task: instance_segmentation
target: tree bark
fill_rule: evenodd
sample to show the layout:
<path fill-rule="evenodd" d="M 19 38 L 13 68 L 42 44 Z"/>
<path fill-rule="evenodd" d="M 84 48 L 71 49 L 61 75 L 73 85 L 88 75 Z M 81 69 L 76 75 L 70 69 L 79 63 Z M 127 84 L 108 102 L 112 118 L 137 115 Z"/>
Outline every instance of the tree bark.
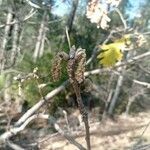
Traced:
<path fill-rule="evenodd" d="M 37 58 L 38 58 L 42 56 L 44 51 L 44 45 L 46 33 L 46 29 L 47 15 L 47 11 L 45 10 L 43 14 L 42 20 L 39 30 L 39 34 L 38 35 L 36 44 L 34 52 L 33 57 L 34 62 L 36 62 Z"/>
<path fill-rule="evenodd" d="M 108 110 L 108 113 L 111 117 L 113 114 L 113 112 L 118 99 L 118 97 L 120 93 L 121 87 L 122 87 L 124 78 L 123 75 L 120 75 L 118 79 L 115 91 L 113 96 Z"/>
<path fill-rule="evenodd" d="M 76 13 L 76 12 L 78 5 L 79 0 L 73 0 L 72 4 L 72 8 L 69 15 L 68 20 L 66 24 L 66 25 L 68 28 L 68 33 L 70 36 L 70 34 L 72 30 L 74 20 Z M 63 45 L 67 40 L 66 32 L 65 31 L 62 37 L 62 40 L 60 45 L 60 49 L 62 49 Z"/>
<path fill-rule="evenodd" d="M 10 92 L 11 94 L 10 89 L 11 81 L 12 75 L 11 74 L 7 74 L 6 79 L 5 77 L 5 81 L 4 90 L 5 88 L 3 96 L 4 97 L 4 101 L 7 103 L 9 103 L 11 101 L 11 97 Z"/>
<path fill-rule="evenodd" d="M 18 52 L 18 48 L 19 34 L 20 33 L 19 28 L 19 23 L 16 21 L 15 25 L 14 23 L 13 35 L 12 44 L 11 57 L 11 65 L 15 64 L 16 58 Z"/>
<path fill-rule="evenodd" d="M 4 35 L 1 47 L 0 52 L 1 50 L 0 61 L 0 70 L 1 72 L 4 68 L 5 62 L 5 51 L 8 40 L 9 34 L 11 27 L 10 23 L 12 22 L 13 17 L 12 8 L 9 8 L 7 16 L 6 24 L 4 32 Z"/>
<path fill-rule="evenodd" d="M 78 5 L 79 0 L 73 0 L 72 5 L 72 9 L 70 13 L 67 25 L 68 27 L 68 33 L 71 33 L 74 20 L 76 12 Z"/>

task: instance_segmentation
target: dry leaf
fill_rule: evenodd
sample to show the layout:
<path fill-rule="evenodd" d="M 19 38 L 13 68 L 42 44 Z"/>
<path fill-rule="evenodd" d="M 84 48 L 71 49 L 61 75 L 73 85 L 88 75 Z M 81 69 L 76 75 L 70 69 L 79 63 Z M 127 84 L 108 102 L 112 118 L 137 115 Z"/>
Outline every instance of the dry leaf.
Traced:
<path fill-rule="evenodd" d="M 101 3 L 98 2 L 100 1 L 94 0 L 88 3 L 87 11 L 86 15 L 89 20 L 90 18 L 91 23 L 96 23 L 98 28 L 101 27 L 103 29 L 105 29 L 109 27 L 108 24 L 109 21 L 110 23 L 110 19 L 107 15 L 107 11 Z"/>
<path fill-rule="evenodd" d="M 119 3 L 120 5 L 121 0 L 106 0 L 106 3 L 112 6 L 117 7 L 118 7 Z"/>

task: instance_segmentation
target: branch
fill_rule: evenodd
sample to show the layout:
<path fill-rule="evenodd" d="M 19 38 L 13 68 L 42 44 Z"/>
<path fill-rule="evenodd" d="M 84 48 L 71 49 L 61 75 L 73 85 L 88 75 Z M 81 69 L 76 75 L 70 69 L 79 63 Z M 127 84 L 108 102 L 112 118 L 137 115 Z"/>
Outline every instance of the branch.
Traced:
<path fill-rule="evenodd" d="M 143 66 L 139 64 L 138 67 L 147 74 L 150 74 L 150 71 L 146 70 Z"/>
<path fill-rule="evenodd" d="M 25 150 L 25 149 L 15 144 L 8 140 L 7 139 L 6 143 L 9 147 L 15 150 Z"/>
<path fill-rule="evenodd" d="M 0 136 L 0 141 L 6 141 L 4 140 L 8 139 L 14 135 L 15 135 L 20 132 L 24 130 L 25 128 L 30 122 L 38 117 L 41 117 L 40 114 L 36 114 L 38 115 L 34 115 L 28 118 L 20 127 L 16 127 L 12 128 L 11 129 Z"/>
<path fill-rule="evenodd" d="M 122 14 L 118 8 L 115 9 L 115 10 L 119 15 L 122 22 L 124 26 L 124 30 L 123 31 L 127 29 L 127 24 Z M 93 53 L 91 57 L 90 56 L 89 61 L 88 59 L 86 64 L 87 66 L 90 62 L 91 64 L 91 62 L 96 56 L 98 51 L 96 50 L 98 49 L 97 45 L 96 45 L 93 51 Z M 102 45 L 107 43 L 110 39 L 114 33 L 120 32 L 122 31 L 116 31 L 112 30 L 106 39 L 102 44 Z"/>
<path fill-rule="evenodd" d="M 146 52 L 140 55 L 134 57 L 130 59 L 115 66 L 116 67 L 123 66 L 129 64 L 130 64 L 143 58 L 146 57 L 150 56 L 150 51 Z"/>
<path fill-rule="evenodd" d="M 140 81 L 136 80 L 133 80 L 134 83 L 144 86 L 148 88 L 150 88 L 150 83 Z"/>
<path fill-rule="evenodd" d="M 112 68 L 107 68 L 97 69 L 90 71 L 88 71 L 84 73 L 85 77 L 90 76 L 88 75 L 99 74 L 104 72 L 108 72 L 116 68 L 127 65 L 140 60 L 146 57 L 150 56 L 150 51 L 146 52 L 140 55 L 134 57 L 128 60 L 116 65 Z"/>
<path fill-rule="evenodd" d="M 81 150 L 86 150 L 82 145 L 78 143 L 75 139 L 63 131 L 56 122 L 55 120 L 57 120 L 53 117 L 45 114 L 36 114 L 32 116 L 27 119 L 20 127 L 16 127 L 12 128 L 11 129 L 0 136 L 0 140 L 4 142 L 11 137 L 17 134 L 26 128 L 27 125 L 32 121 L 38 118 L 44 119 L 48 119 L 50 122 L 51 123 L 53 124 L 55 128 L 58 132 L 59 133 L 64 137 L 72 144 L 74 145 Z M 13 144 L 9 142 L 9 145 L 14 148 L 14 145 L 15 147 L 17 146 Z M 19 149 L 19 146 L 16 150 L 23 150 L 22 148 Z"/>
<path fill-rule="evenodd" d="M 66 85 L 68 84 L 68 80 L 66 81 L 61 85 L 57 88 L 52 91 L 45 96 L 44 99 L 42 99 L 36 104 L 31 108 L 19 119 L 15 125 L 18 126 L 20 126 L 23 122 L 24 124 L 24 121 L 32 115 L 38 110 L 46 103 L 44 102 L 47 102 L 52 99 L 52 98 L 63 90 L 64 90 Z"/>
<path fill-rule="evenodd" d="M 54 126 L 57 131 L 64 137 L 72 144 L 79 148 L 81 150 L 86 150 L 83 146 L 76 141 L 75 140 L 75 139 L 67 134 L 61 129 L 57 123 L 55 123 Z"/>
<path fill-rule="evenodd" d="M 137 148 L 136 146 L 140 143 L 144 134 L 150 125 L 150 119 L 149 121 L 146 125 L 144 129 L 139 137 L 137 141 L 132 147 L 133 150 L 136 150 Z M 139 149 L 140 148 L 138 148 L 138 149 Z"/>
<path fill-rule="evenodd" d="M 27 3 L 34 8 L 40 9 L 42 8 L 38 5 L 29 0 L 26 0 Z"/>
<path fill-rule="evenodd" d="M 18 120 L 16 124 L 17 126 L 22 124 L 25 120 L 36 112 L 40 108 L 46 103 L 44 102 L 46 101 L 44 100 L 48 101 L 52 99 L 52 98 L 63 90 L 64 90 L 67 85 L 68 85 L 69 81 L 68 80 L 66 81 L 61 85 L 57 88 L 52 91 L 45 96 L 45 99 L 42 99 L 36 104 L 31 108 Z M 135 61 L 139 61 L 138 60 L 148 56 L 150 55 L 150 52 L 146 52 L 146 53 L 136 56 L 134 58 L 127 60 L 129 61 L 123 62 L 119 65 L 116 65 L 116 67 L 120 67 L 122 65 L 126 65 Z M 85 72 L 84 75 L 86 77 L 90 75 L 99 74 L 105 72 L 111 71 L 111 69 L 105 68 L 101 69 L 97 69 L 90 71 Z"/>
<path fill-rule="evenodd" d="M 16 130 L 17 125 L 22 127 L 19 127 L 19 130 L 23 130 L 23 126 L 24 127 L 26 126 L 28 122 L 31 118 L 28 117 L 30 117 L 44 105 L 46 101 L 47 102 L 51 100 L 51 99 L 63 90 L 65 89 L 65 88 L 69 83 L 68 79 L 67 81 L 66 81 L 61 85 L 57 88 L 52 91 L 45 96 L 44 99 L 42 99 L 31 108 L 17 121 L 15 125 L 16 127 L 12 129 L 14 130 L 12 131 L 18 132 L 18 129 Z M 123 62 L 119 65 L 116 65 L 116 67 L 118 67 L 122 65 L 126 65 L 143 58 L 149 56 L 150 54 L 150 52 L 146 52 L 146 53 L 139 55 L 133 58 L 128 60 L 127 62 Z M 84 73 L 85 78 L 86 77 L 90 75 L 99 74 L 104 72 L 111 71 L 111 69 L 103 68 L 105 69 L 97 69 L 90 71 Z M 3 139 L 7 137 L 12 136 L 12 134 L 9 130 L 8 132 L 6 132 L 0 136 L 0 139 Z"/>
<path fill-rule="evenodd" d="M 98 48 L 98 44 L 99 46 L 100 42 L 99 40 L 93 50 L 92 56 L 87 60 L 86 65 L 89 65 L 96 56 L 97 54 L 100 50 Z M 107 43 L 111 38 L 113 34 L 125 31 L 123 30 L 118 30 L 120 31 L 116 30 L 118 31 L 114 30 L 111 30 L 111 31 L 108 36 L 102 44 L 103 45 Z"/>
<path fill-rule="evenodd" d="M 115 9 L 115 10 L 118 14 L 119 15 L 122 22 L 124 26 L 125 31 L 127 28 L 127 24 L 122 14 L 118 8 Z"/>
<path fill-rule="evenodd" d="M 4 24 L 0 25 L 0 28 L 2 28 L 8 25 L 12 25 L 18 23 L 23 22 L 31 18 L 37 11 L 38 10 L 35 10 L 32 8 L 29 13 L 29 14 L 26 15 L 23 20 L 17 21 L 19 20 L 15 20 L 9 23 Z"/>

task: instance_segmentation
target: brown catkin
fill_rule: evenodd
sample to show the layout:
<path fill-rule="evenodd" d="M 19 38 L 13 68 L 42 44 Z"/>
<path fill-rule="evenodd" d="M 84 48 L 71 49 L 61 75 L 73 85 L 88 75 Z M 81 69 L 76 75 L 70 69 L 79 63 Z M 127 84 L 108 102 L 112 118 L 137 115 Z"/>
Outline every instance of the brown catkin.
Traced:
<path fill-rule="evenodd" d="M 79 84 L 83 82 L 84 80 L 85 65 L 86 63 L 86 55 L 85 50 L 83 50 L 81 49 L 79 53 L 80 54 L 77 54 L 76 62 L 77 60 L 76 65 L 77 63 L 75 73 L 75 77 Z"/>
<path fill-rule="evenodd" d="M 61 74 L 61 66 L 62 58 L 58 55 L 57 54 L 53 62 L 53 64 L 51 69 L 51 73 L 53 81 L 56 81 L 60 78 Z"/>

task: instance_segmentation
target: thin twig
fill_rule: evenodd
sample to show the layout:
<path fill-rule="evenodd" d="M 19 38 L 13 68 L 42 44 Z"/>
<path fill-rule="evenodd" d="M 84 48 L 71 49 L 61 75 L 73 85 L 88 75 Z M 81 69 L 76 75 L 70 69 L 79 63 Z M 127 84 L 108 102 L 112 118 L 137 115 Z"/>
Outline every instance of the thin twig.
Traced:
<path fill-rule="evenodd" d="M 15 20 L 11 22 L 8 24 L 4 24 L 0 25 L 0 28 L 2 28 L 8 25 L 13 25 L 17 23 L 23 22 L 31 18 L 37 11 L 38 10 L 35 10 L 32 8 L 29 13 L 30 14 L 28 14 L 23 18 L 25 19 L 19 20 Z"/>
<path fill-rule="evenodd" d="M 25 149 L 16 144 L 15 144 L 12 142 L 8 140 L 7 139 L 6 143 L 9 147 L 15 150 L 25 150 Z"/>
<path fill-rule="evenodd" d="M 147 74 L 149 74 L 150 76 L 150 71 L 146 70 L 143 66 L 139 64 L 138 67 Z"/>
<path fill-rule="evenodd" d="M 86 150 L 86 148 L 85 148 L 80 144 L 76 141 L 75 140 L 75 139 L 67 134 L 60 128 L 58 124 L 55 123 L 54 126 L 57 131 L 64 137 L 72 144 L 79 148 L 81 150 Z"/>
<path fill-rule="evenodd" d="M 122 22 L 124 26 L 125 31 L 127 28 L 127 24 L 122 14 L 118 8 L 115 9 L 115 10 L 118 14 L 119 15 Z"/>
<path fill-rule="evenodd" d="M 69 47 L 69 50 L 71 48 L 71 44 L 69 35 L 68 31 L 68 27 L 66 25 L 66 29 L 65 32 L 66 30 L 66 35 Z"/>
<path fill-rule="evenodd" d="M 86 65 L 89 65 L 97 55 L 100 50 L 100 48 L 98 48 L 99 43 L 100 44 L 99 40 L 93 50 L 92 56 L 87 60 Z M 113 34 L 118 33 L 124 31 L 122 30 L 118 31 L 112 30 L 111 31 L 108 36 L 101 45 L 103 45 L 107 43 L 111 38 Z"/>
<path fill-rule="evenodd" d="M 86 150 L 82 145 L 78 143 L 75 139 L 63 131 L 56 122 L 55 120 L 57 120 L 53 117 L 45 114 L 36 114 L 34 115 L 33 115 L 26 120 L 20 127 L 16 127 L 12 128 L 8 131 L 6 132 L 1 136 L 0 135 L 0 140 L 4 142 L 11 137 L 18 134 L 19 132 L 23 131 L 30 122 L 38 118 L 44 119 L 48 119 L 50 123 L 52 123 L 57 131 L 63 136 L 72 144 L 74 145 L 81 150 Z M 16 149 L 19 150 L 24 150 L 22 149 Z M 12 142 L 11 145 L 12 147 Z M 14 147 L 14 144 L 13 145 Z"/>
<path fill-rule="evenodd" d="M 134 150 L 134 147 L 140 143 L 144 134 L 150 125 L 150 119 L 149 121 L 146 125 L 144 129 L 139 137 L 137 142 L 135 143 L 131 149 Z"/>
<path fill-rule="evenodd" d="M 52 91 L 45 96 L 44 99 L 42 99 L 31 108 L 17 121 L 15 125 L 18 126 L 19 126 L 27 119 L 32 115 L 44 105 L 46 101 L 53 99 L 52 98 L 63 90 L 64 90 L 66 85 L 68 84 L 68 80 L 66 81 L 61 85 L 57 88 Z"/>
<path fill-rule="evenodd" d="M 148 88 L 150 88 L 150 83 L 146 82 L 139 81 L 137 80 L 133 80 L 134 83 L 144 86 Z"/>

